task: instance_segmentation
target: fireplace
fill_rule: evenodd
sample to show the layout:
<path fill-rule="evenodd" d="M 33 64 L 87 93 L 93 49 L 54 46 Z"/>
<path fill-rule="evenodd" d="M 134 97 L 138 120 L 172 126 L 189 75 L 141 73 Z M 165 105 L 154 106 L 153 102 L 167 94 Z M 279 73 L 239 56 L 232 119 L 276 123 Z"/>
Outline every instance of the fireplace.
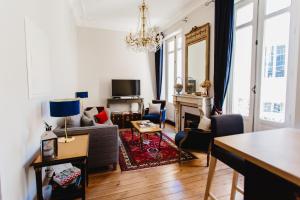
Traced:
<path fill-rule="evenodd" d="M 186 112 L 184 116 L 184 128 L 198 128 L 198 125 L 200 121 L 200 116 L 198 115 L 196 115 L 189 113 Z"/>
<path fill-rule="evenodd" d="M 200 119 L 200 113 L 205 115 L 206 117 L 210 117 L 210 115 L 212 108 L 212 97 L 204 97 L 192 95 L 174 95 L 173 102 L 174 100 L 175 112 L 175 126 L 176 132 L 181 131 L 179 130 L 183 131 L 184 127 L 186 127 L 185 117 L 185 113 L 187 113 L 192 114 L 197 116 L 198 120 Z M 193 119 L 188 119 L 191 120 L 193 121 Z M 188 116 L 188 118 L 192 117 Z M 195 126 L 195 121 L 194 124 Z"/>

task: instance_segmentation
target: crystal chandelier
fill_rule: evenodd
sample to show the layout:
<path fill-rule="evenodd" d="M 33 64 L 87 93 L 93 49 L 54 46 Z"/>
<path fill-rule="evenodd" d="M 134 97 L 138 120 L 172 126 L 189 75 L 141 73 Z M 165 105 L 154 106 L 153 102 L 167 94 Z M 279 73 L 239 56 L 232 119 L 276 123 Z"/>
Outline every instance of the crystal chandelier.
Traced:
<path fill-rule="evenodd" d="M 137 51 L 149 51 L 153 52 L 157 51 L 160 47 L 162 43 L 163 36 L 162 33 L 158 32 L 157 28 L 151 27 L 150 23 L 148 19 L 148 7 L 145 2 L 145 0 L 143 0 L 141 6 L 139 7 L 140 13 L 138 28 L 136 33 L 130 33 L 126 36 L 126 40 L 127 46 Z"/>

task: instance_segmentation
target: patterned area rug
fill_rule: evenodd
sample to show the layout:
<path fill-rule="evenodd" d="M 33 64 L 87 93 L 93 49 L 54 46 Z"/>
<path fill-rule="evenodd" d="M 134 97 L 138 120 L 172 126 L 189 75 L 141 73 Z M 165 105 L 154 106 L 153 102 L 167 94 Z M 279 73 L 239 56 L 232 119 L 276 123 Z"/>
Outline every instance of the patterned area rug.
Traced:
<path fill-rule="evenodd" d="M 132 141 L 132 135 L 130 130 L 120 130 L 120 136 L 121 142 L 120 147 L 119 160 L 120 166 L 122 171 L 126 171 L 159 166 L 178 162 L 179 156 L 179 151 L 173 140 L 163 133 L 160 151 L 158 148 L 159 146 L 160 134 L 154 134 L 144 135 L 143 150 L 141 150 L 140 145 L 140 139 L 139 135 L 136 131 Z M 182 151 L 182 161 L 197 159 L 194 155 L 188 152 Z"/>

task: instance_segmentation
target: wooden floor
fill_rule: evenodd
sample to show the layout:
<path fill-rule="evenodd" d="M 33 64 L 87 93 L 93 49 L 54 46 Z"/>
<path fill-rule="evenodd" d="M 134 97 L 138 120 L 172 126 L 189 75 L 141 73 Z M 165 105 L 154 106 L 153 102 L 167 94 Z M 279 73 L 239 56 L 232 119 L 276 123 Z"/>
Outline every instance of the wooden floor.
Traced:
<path fill-rule="evenodd" d="M 197 153 L 193 153 L 200 159 L 186 162 L 180 165 L 179 163 L 152 168 L 126 172 L 121 172 L 120 168 L 113 172 L 106 172 L 89 175 L 89 185 L 87 188 L 87 199 L 94 200 L 98 199 L 109 200 L 125 199 L 142 200 L 154 199 L 159 200 L 166 200 L 196 199 L 200 200 L 203 199 L 208 171 L 206 164 L 206 155 Z M 218 199 L 223 200 L 229 199 L 232 175 L 232 170 L 220 162 L 218 162 L 216 171 L 212 187 L 212 191 Z M 173 128 L 167 127 L 166 131 L 168 135 L 172 134 Z M 237 193 L 236 200 L 242 199 L 241 195 Z M 243 184 L 242 178 L 240 178 L 239 184 Z"/>

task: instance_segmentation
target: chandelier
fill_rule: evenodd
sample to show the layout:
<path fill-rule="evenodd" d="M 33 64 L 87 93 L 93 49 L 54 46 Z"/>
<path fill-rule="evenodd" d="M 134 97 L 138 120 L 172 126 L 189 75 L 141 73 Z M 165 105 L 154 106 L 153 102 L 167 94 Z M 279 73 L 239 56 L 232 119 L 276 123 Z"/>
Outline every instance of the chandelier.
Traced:
<path fill-rule="evenodd" d="M 136 33 L 130 33 L 126 36 L 126 40 L 127 46 L 137 51 L 148 51 L 153 52 L 157 51 L 160 47 L 162 43 L 163 36 L 162 33 L 159 33 L 157 28 L 155 27 L 151 27 L 150 23 L 148 19 L 148 7 L 145 2 L 145 0 L 143 0 L 141 5 L 139 8 L 140 14 L 137 31 Z"/>

